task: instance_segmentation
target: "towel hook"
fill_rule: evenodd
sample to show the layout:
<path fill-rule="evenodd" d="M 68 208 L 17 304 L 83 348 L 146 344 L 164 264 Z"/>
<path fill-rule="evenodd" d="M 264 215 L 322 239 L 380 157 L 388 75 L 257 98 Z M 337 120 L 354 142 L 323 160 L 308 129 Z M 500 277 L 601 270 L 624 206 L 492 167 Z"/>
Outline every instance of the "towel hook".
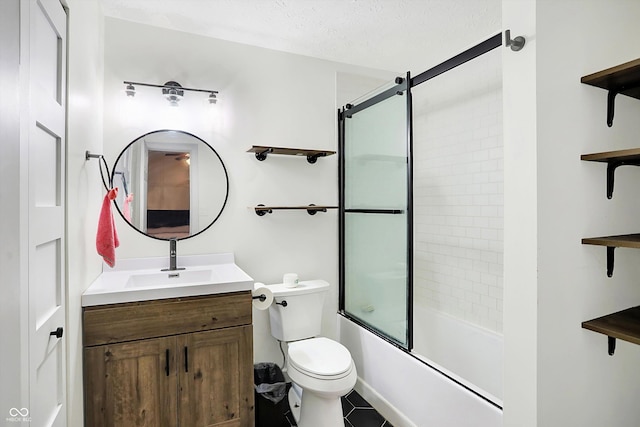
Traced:
<path fill-rule="evenodd" d="M 99 169 L 103 184 L 107 192 L 113 187 L 111 178 L 109 175 L 109 170 L 107 162 L 102 154 L 92 154 L 87 150 L 85 153 L 85 160 L 87 161 L 91 159 L 91 158 L 95 158 L 99 159 Z M 109 185 L 107 185 L 107 180 L 105 180 L 103 169 L 103 164 L 105 169 L 107 172 L 107 174 Z"/>
<path fill-rule="evenodd" d="M 505 47 L 510 47 L 512 51 L 518 51 L 522 49 L 525 44 L 526 40 L 523 36 L 518 36 L 513 39 L 511 39 L 510 32 L 510 30 L 506 30 L 505 33 Z"/>

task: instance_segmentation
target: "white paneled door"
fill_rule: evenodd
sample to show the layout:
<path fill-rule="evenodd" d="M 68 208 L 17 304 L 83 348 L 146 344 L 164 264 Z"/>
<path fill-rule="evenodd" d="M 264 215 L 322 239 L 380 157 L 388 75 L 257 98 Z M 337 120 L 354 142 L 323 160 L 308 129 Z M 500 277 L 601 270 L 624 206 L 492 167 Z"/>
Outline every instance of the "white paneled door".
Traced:
<path fill-rule="evenodd" d="M 30 401 L 29 416 L 33 426 L 66 426 L 65 368 L 66 354 L 64 342 L 65 316 L 65 143 L 66 107 L 66 37 L 67 15 L 59 0 L 28 0 L 29 32 L 29 52 L 28 153 L 28 195 L 29 229 L 28 252 L 29 336 L 29 363 Z"/>

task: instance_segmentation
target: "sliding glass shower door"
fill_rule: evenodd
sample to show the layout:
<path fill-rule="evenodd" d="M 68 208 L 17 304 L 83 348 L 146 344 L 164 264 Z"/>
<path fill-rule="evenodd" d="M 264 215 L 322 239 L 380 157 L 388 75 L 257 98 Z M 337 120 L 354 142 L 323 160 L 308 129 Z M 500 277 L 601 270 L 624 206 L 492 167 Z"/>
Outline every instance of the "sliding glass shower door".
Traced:
<path fill-rule="evenodd" d="M 343 108 L 340 113 L 340 240 L 341 309 L 345 315 L 386 337 L 401 347 L 410 348 L 411 342 L 411 256 L 411 157 L 411 133 L 410 129 L 411 101 L 408 77 L 396 79 L 393 85 L 359 104 Z"/>

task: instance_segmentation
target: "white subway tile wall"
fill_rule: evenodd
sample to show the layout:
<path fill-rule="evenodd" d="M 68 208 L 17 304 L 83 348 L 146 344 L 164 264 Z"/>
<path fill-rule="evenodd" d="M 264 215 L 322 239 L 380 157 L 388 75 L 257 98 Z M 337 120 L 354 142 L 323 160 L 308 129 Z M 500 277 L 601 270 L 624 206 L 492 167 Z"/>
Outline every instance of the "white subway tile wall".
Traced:
<path fill-rule="evenodd" d="M 502 82 L 500 49 L 497 49 L 414 88 L 414 266 L 414 304 L 442 311 L 495 332 L 502 333 L 503 281 L 503 149 L 502 126 Z"/>

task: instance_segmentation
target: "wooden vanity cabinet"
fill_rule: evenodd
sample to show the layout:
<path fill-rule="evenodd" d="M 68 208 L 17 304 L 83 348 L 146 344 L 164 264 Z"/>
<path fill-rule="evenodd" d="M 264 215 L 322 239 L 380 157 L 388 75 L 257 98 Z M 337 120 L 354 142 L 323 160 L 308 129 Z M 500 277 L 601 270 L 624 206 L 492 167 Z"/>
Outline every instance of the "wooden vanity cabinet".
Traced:
<path fill-rule="evenodd" d="M 177 381 L 177 372 L 174 368 L 168 376 L 163 371 L 167 349 L 175 349 L 175 337 L 111 344 L 85 348 L 84 355 L 85 377 L 85 426 L 175 426 L 177 421 L 177 403 L 176 399 Z"/>
<path fill-rule="evenodd" d="M 85 307 L 83 312 L 84 332 L 84 368 L 85 426 L 134 426 L 162 427 L 181 426 L 195 427 L 204 426 L 247 427 L 254 426 L 253 360 L 250 292 Z"/>

